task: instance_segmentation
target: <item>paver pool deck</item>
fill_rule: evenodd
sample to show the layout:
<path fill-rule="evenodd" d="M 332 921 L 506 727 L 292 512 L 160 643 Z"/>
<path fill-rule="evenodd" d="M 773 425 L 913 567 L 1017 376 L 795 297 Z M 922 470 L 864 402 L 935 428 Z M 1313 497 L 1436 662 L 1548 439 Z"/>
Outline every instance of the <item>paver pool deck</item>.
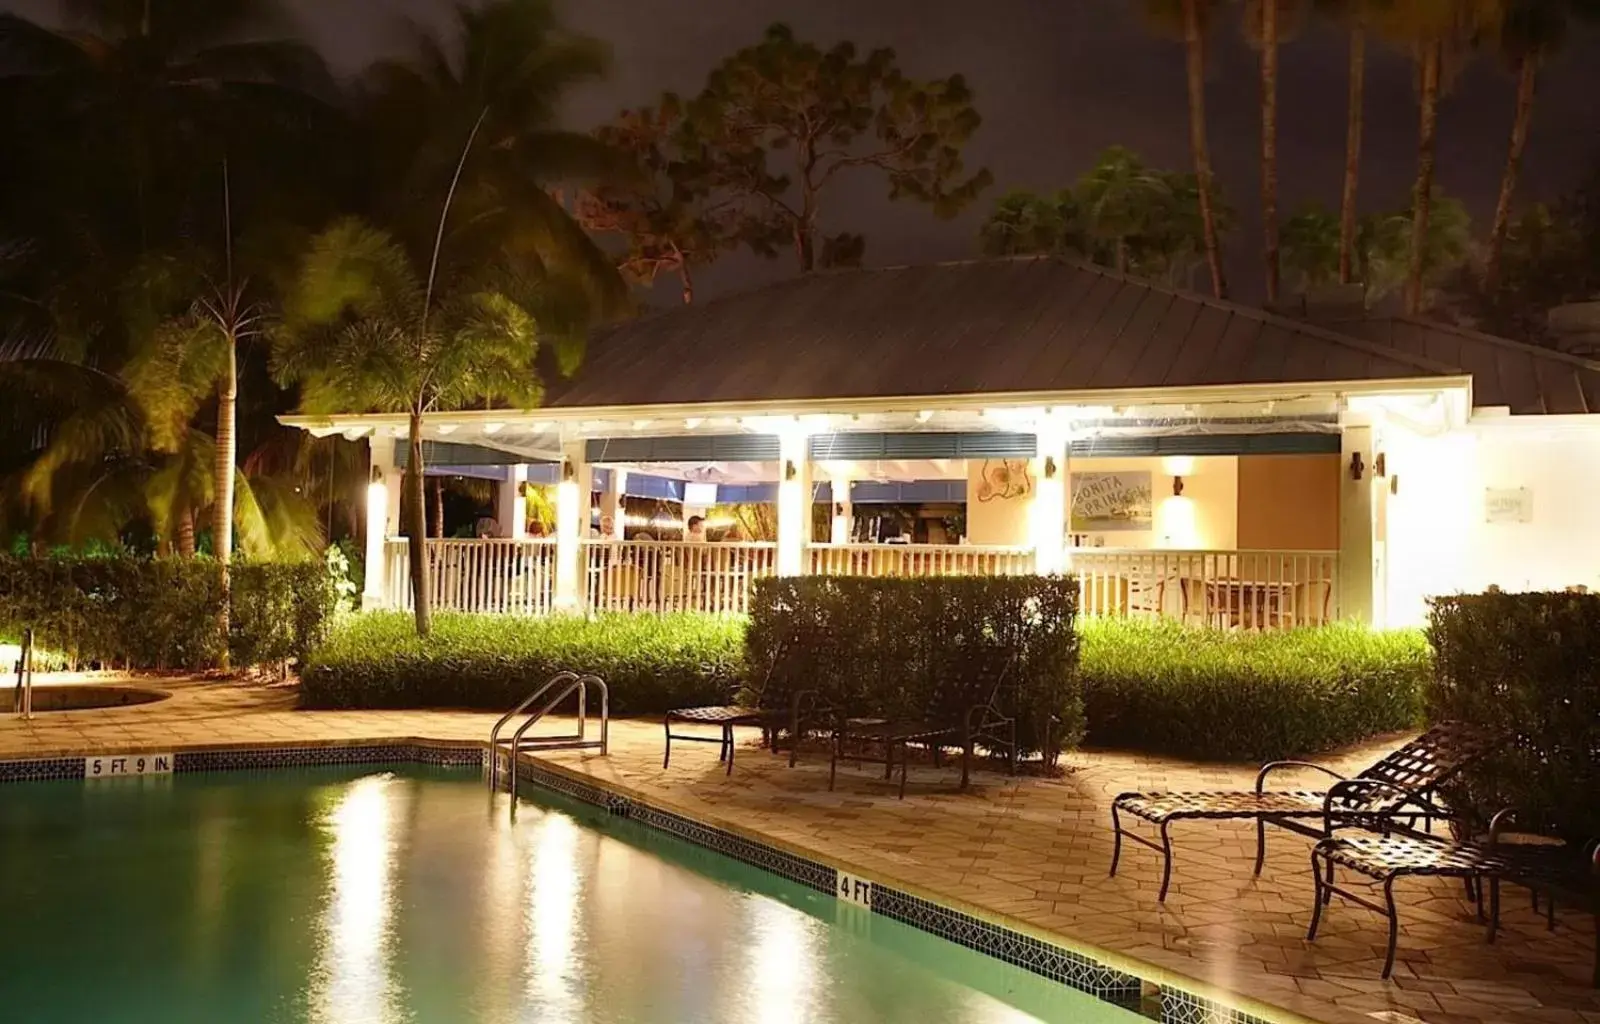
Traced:
<path fill-rule="evenodd" d="M 1505 902 L 1502 938 L 1490 946 L 1458 884 L 1417 880 L 1402 883 L 1399 957 L 1392 981 L 1380 981 L 1385 928 L 1379 916 L 1341 902 L 1331 906 L 1315 943 L 1305 941 L 1312 895 L 1307 840 L 1273 829 L 1262 877 L 1251 877 L 1255 831 L 1247 825 L 1182 822 L 1175 827 L 1174 887 L 1165 904 L 1157 904 L 1158 857 L 1139 846 L 1125 849 L 1118 877 L 1107 877 L 1112 845 L 1108 809 L 1116 793 L 1137 789 L 1246 787 L 1254 781 L 1252 765 L 1203 765 L 1122 753 L 1087 751 L 1068 755 L 1061 778 L 1017 777 L 978 772 L 970 791 L 958 793 L 953 770 L 915 769 L 903 802 L 874 766 L 841 767 L 837 790 L 828 791 L 826 757 L 803 757 L 796 768 L 756 747 L 754 733 L 744 736 L 732 777 L 725 776 L 712 745 L 682 744 L 664 771 L 660 720 L 615 720 L 609 757 L 555 751 L 543 760 L 654 804 L 719 826 L 764 837 L 867 877 L 897 883 L 1027 930 L 1044 932 L 1325 1024 L 1485 1024 L 1514 1021 L 1600 1024 L 1600 994 L 1589 983 L 1595 937 L 1589 915 L 1562 912 L 1552 933 L 1515 888 Z M 173 695 L 166 701 L 122 708 L 38 714 L 31 722 L 0 716 L 0 760 L 113 751 L 168 750 L 244 744 L 295 745 L 401 739 L 483 742 L 495 714 L 457 711 L 298 711 L 294 686 L 140 679 Z M 1356 772 L 1404 738 L 1392 736 L 1324 759 L 1338 769 Z M 1285 774 L 1283 784 L 1312 787 L 1317 778 Z"/>

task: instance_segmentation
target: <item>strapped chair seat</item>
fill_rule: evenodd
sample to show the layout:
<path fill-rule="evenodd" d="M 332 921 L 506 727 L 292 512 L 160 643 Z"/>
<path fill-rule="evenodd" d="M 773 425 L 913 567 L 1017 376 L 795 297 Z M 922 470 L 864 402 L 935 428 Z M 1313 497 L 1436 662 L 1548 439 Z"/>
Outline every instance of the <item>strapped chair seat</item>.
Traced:
<path fill-rule="evenodd" d="M 822 712 L 815 704 L 815 695 L 808 690 L 795 693 L 790 709 L 763 708 L 737 704 L 705 706 L 669 710 L 664 717 L 665 743 L 663 771 L 670 765 L 671 747 L 673 740 L 719 744 L 719 761 L 726 763 L 726 774 L 731 775 L 735 748 L 734 727 L 759 727 L 763 734 L 763 745 L 774 751 L 778 749 L 777 733 L 785 729 L 789 730 L 790 766 L 794 765 L 799 733 L 804 726 L 805 716 Z M 716 726 L 720 733 L 710 736 L 673 730 L 674 723 Z"/>
<path fill-rule="evenodd" d="M 1261 767 L 1252 791 L 1126 792 L 1114 799 L 1111 813 L 1115 839 L 1110 875 L 1116 875 L 1124 837 L 1162 853 L 1163 873 L 1157 900 L 1165 900 L 1170 884 L 1172 866 L 1171 823 L 1185 819 L 1253 820 L 1257 827 L 1257 848 L 1254 872 L 1259 875 L 1265 862 L 1266 825 L 1271 824 L 1318 840 L 1330 834 L 1334 824 L 1404 819 L 1413 826 L 1419 818 L 1430 828 L 1439 810 L 1430 802 L 1437 787 L 1477 755 L 1482 743 L 1476 734 L 1459 724 L 1442 722 L 1349 780 L 1323 765 L 1300 761 L 1275 761 Z M 1326 791 L 1265 789 L 1271 773 L 1288 767 L 1317 770 L 1337 781 Z M 1159 843 L 1123 827 L 1122 814 L 1148 822 L 1159 829 Z"/>
<path fill-rule="evenodd" d="M 1385 833 L 1341 829 L 1316 843 L 1311 858 L 1315 884 L 1315 906 L 1307 938 L 1314 941 L 1324 907 L 1334 894 L 1387 917 L 1388 941 L 1382 977 L 1389 978 L 1395 958 L 1399 918 L 1393 893 L 1394 882 L 1407 876 L 1462 878 L 1470 898 L 1477 904 L 1480 921 L 1485 919 L 1482 882 L 1488 881 L 1487 941 L 1495 941 L 1499 926 L 1500 886 L 1503 881 L 1529 888 L 1535 895 L 1535 910 L 1539 894 L 1546 898 L 1549 928 L 1555 927 L 1555 902 L 1557 895 L 1580 904 L 1596 917 L 1596 929 L 1600 933 L 1600 847 L 1593 844 L 1581 851 L 1566 845 L 1527 845 L 1502 841 L 1501 830 L 1511 813 L 1504 810 L 1492 821 L 1487 842 L 1460 842 L 1407 830 Z M 1335 867 L 1352 871 L 1382 886 L 1383 904 L 1340 886 L 1335 878 Z M 1600 941 L 1597 937 L 1592 983 L 1600 988 Z"/>

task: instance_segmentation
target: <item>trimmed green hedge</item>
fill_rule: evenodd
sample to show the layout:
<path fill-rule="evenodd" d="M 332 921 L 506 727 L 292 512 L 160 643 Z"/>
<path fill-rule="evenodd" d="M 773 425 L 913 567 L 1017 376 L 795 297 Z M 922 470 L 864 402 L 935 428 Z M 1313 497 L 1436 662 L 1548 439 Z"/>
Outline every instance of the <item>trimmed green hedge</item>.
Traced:
<path fill-rule="evenodd" d="M 1083 727 L 1083 706 L 1076 672 L 1078 637 L 1073 627 L 1078 593 L 1076 581 L 1057 576 L 907 578 L 795 577 L 762 579 L 754 587 L 748 636 L 751 691 L 763 707 L 787 709 L 796 690 L 812 691 L 845 714 L 915 721 L 956 722 L 972 707 L 990 702 L 1017 721 L 1018 743 L 1024 753 L 1042 752 L 1049 763 L 1080 739 Z"/>
<path fill-rule="evenodd" d="M 33 628 L 39 648 L 59 653 L 69 665 L 168 670 L 205 670 L 220 664 L 223 640 L 216 627 L 223 598 L 218 564 L 208 559 L 153 559 L 130 556 L 72 558 L 0 556 L 0 633 L 19 636 L 24 628 Z M 313 562 L 280 564 L 240 562 L 231 569 L 233 601 L 227 645 L 234 667 L 275 664 L 302 657 L 323 639 L 338 603 L 338 586 L 323 563 Z"/>
<path fill-rule="evenodd" d="M 1426 692 L 1430 719 L 1467 722 L 1492 736 L 1486 755 L 1468 766 L 1444 791 L 1451 808 L 1466 810 L 1480 827 L 1501 808 L 1517 807 L 1519 827 L 1550 830 L 1580 844 L 1600 836 L 1600 595 L 1572 593 L 1491 593 L 1434 600 L 1429 634 L 1436 651 L 1436 670 Z"/>
<path fill-rule="evenodd" d="M 598 674 L 607 682 L 614 714 L 658 713 L 676 707 L 725 702 L 741 677 L 742 623 L 693 614 L 531 618 L 443 613 L 434 615 L 432 633 L 425 641 L 416 635 L 412 616 L 400 613 L 370 613 L 348 618 L 301 668 L 301 706 L 321 709 L 442 707 L 504 710 L 513 706 L 551 675 L 565 669 Z"/>
<path fill-rule="evenodd" d="M 1420 721 L 1422 690 L 1431 668 L 1427 640 L 1418 632 L 1373 632 L 1357 626 L 1334 626 L 1280 633 L 1251 633 L 1185 628 L 1178 625 L 1102 619 L 1082 623 L 1081 672 L 1083 676 L 1089 744 L 1205 759 L 1260 761 L 1315 753 L 1379 734 L 1413 727 Z"/>

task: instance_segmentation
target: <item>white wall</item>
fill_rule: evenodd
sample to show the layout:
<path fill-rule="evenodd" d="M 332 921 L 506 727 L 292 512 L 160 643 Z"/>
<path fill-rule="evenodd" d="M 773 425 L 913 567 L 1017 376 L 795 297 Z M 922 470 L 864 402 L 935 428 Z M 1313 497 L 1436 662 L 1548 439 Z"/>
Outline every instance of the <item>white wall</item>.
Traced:
<path fill-rule="evenodd" d="M 1492 584 L 1508 591 L 1557 590 L 1580 585 L 1600 590 L 1600 417 L 1478 417 L 1468 427 L 1439 437 L 1422 437 L 1388 423 L 1383 430 L 1383 444 L 1391 477 L 1399 476 L 1398 490 L 1388 496 L 1386 532 L 1388 625 L 1410 625 L 1424 620 L 1428 595 L 1481 591 Z M 1486 491 L 1525 488 L 1532 505 L 1528 522 L 1488 522 Z"/>

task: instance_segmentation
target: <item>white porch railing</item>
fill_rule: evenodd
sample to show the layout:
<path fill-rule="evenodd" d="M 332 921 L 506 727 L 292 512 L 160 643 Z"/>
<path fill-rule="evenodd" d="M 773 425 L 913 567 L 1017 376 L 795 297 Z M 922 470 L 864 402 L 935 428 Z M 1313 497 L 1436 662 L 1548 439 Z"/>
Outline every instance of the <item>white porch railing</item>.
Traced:
<path fill-rule="evenodd" d="M 1260 630 L 1324 624 L 1339 618 L 1338 553 L 1323 551 L 1198 551 L 1127 549 L 1073 549 L 1070 569 L 1080 580 L 1083 615 L 1164 618 L 1197 625 Z M 726 615 L 748 614 L 752 581 L 776 573 L 776 544 L 586 540 L 582 542 L 582 607 L 591 612 L 701 612 Z M 554 540 L 428 540 L 433 608 L 444 610 L 531 615 L 547 614 L 554 608 L 557 546 Z M 967 545 L 813 545 L 807 547 L 807 572 L 816 575 L 890 576 L 1015 575 L 1034 571 L 1032 549 Z M 385 544 L 384 584 L 390 608 L 411 608 L 407 542 L 393 538 Z"/>
<path fill-rule="evenodd" d="M 1016 575 L 1031 573 L 1034 568 L 1034 551 L 1030 548 L 967 545 L 883 544 L 813 544 L 808 547 L 808 572 L 813 575 L 877 576 Z"/>
<path fill-rule="evenodd" d="M 765 542 L 730 542 L 712 543 L 584 540 L 585 607 L 592 612 L 657 612 L 690 611 L 737 616 L 748 613 L 752 580 L 776 574 L 776 544 Z"/>
<path fill-rule="evenodd" d="M 553 608 L 556 565 L 556 545 L 553 539 L 429 539 L 426 548 L 430 562 L 430 603 L 435 610 L 533 615 L 546 614 Z M 386 541 L 385 593 L 391 608 L 412 609 L 408 544 L 404 538 Z"/>
<path fill-rule="evenodd" d="M 1282 629 L 1333 622 L 1339 616 L 1338 553 L 1323 551 L 1211 551 L 1076 549 L 1071 554 L 1072 571 L 1081 579 L 1081 610 L 1085 615 L 1163 618 L 1226 628 Z"/>

